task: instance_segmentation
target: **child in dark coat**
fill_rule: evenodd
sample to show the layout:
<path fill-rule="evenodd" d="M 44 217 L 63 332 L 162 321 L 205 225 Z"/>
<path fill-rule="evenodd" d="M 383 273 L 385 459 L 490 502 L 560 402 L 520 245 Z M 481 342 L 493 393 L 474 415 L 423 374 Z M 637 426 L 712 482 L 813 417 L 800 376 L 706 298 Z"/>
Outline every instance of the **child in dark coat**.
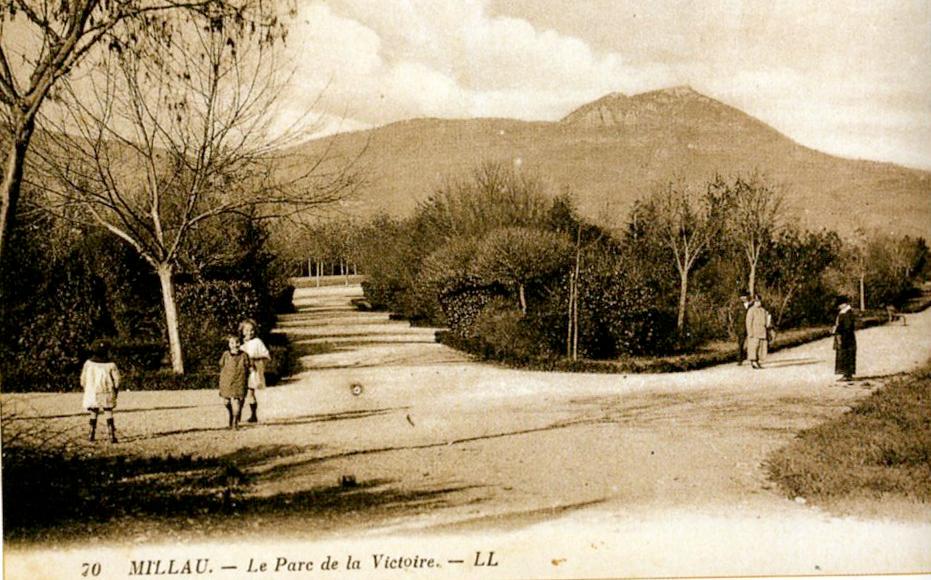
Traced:
<path fill-rule="evenodd" d="M 219 396 L 224 399 L 228 415 L 228 425 L 231 430 L 238 429 L 239 418 L 244 399 L 246 395 L 247 383 L 251 364 L 249 356 L 240 349 L 240 338 L 231 334 L 228 338 L 228 349 L 223 352 L 220 361 Z"/>

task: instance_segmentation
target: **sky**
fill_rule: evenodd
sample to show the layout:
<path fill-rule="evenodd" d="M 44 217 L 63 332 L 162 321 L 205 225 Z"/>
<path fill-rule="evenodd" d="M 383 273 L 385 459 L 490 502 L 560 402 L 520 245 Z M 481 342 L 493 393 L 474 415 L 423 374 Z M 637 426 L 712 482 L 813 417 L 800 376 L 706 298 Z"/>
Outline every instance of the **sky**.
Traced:
<path fill-rule="evenodd" d="M 283 98 L 287 117 L 299 118 L 310 109 L 323 116 L 327 132 L 365 128 L 416 117 L 506 117 L 527 120 L 557 120 L 579 106 L 614 91 L 630 94 L 684 84 L 755 116 L 804 145 L 840 156 L 888 161 L 931 170 L 931 0 L 810 1 L 787 0 L 298 0 L 298 13 L 291 25 L 286 47 L 294 70 L 292 90 Z"/>

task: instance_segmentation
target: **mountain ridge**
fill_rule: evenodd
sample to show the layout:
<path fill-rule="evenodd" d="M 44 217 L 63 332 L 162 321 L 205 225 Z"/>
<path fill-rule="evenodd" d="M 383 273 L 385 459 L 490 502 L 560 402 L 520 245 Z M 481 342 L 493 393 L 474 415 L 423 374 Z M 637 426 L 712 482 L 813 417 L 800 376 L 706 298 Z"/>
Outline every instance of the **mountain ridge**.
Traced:
<path fill-rule="evenodd" d="M 363 162 L 369 174 L 369 185 L 350 208 L 364 215 L 382 211 L 398 215 L 408 214 L 447 178 L 462 176 L 483 161 L 501 161 L 542 176 L 553 191 L 571 189 L 583 214 L 603 222 L 622 223 L 633 201 L 661 182 L 675 177 L 701 183 L 716 174 L 730 175 L 757 172 L 786 188 L 787 203 L 800 223 L 813 228 L 828 227 L 842 232 L 859 227 L 895 229 L 904 234 L 931 237 L 931 172 L 878 161 L 846 159 L 803 146 L 757 118 L 684 85 L 630 96 L 612 92 L 574 109 L 556 121 L 530 121 L 502 118 L 413 118 L 378 127 L 328 136 L 298 146 L 298 153 L 313 154 L 328 150 L 344 156 L 364 150 Z"/>

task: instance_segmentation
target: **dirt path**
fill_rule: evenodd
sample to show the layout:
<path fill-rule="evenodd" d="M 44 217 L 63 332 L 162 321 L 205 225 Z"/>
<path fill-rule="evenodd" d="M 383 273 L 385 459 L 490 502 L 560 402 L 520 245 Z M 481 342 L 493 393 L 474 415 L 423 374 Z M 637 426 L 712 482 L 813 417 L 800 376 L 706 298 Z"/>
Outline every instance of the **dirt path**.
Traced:
<path fill-rule="evenodd" d="M 298 344 L 326 344 L 328 352 L 303 358 L 307 370 L 285 385 L 269 389 L 260 409 L 261 424 L 234 434 L 221 429 L 226 417 L 215 393 L 200 391 L 124 393 L 118 419 L 124 443 L 99 452 L 149 456 L 183 451 L 231 459 L 252 478 L 253 500 L 301 507 L 275 513 L 276 537 L 318 539 L 375 534 L 403 537 L 421 534 L 491 538 L 518 553 L 530 544 L 571 555 L 566 574 L 599 571 L 599 558 L 629 556 L 623 575 L 792 574 L 931 570 L 931 518 L 926 510 L 906 522 L 834 517 L 780 495 L 765 478 L 762 460 L 799 430 L 838 415 L 880 383 L 876 378 L 917 367 L 931 356 L 931 312 L 910 316 L 908 326 L 885 326 L 858 332 L 860 381 L 846 386 L 834 381 L 831 341 L 825 340 L 775 353 L 764 370 L 726 365 L 692 372 L 660 375 L 593 375 L 516 371 L 470 362 L 461 354 L 433 342 L 431 329 L 414 329 L 383 314 L 354 312 L 348 301 L 362 294 L 357 286 L 298 290 L 295 300 L 300 312 L 282 318 L 280 329 Z M 79 393 L 9 397 L 42 421 L 82 430 Z M 123 538 L 142 543 L 160 538 L 142 523 L 126 522 Z M 260 521 L 214 530 L 212 536 L 236 540 Z M 353 475 L 360 487 L 343 491 L 336 484 L 341 475 Z M 353 395 L 351 385 L 362 384 L 363 394 Z M 588 556 L 584 563 L 575 559 L 581 549 Z M 167 537 L 186 537 L 174 530 Z"/>

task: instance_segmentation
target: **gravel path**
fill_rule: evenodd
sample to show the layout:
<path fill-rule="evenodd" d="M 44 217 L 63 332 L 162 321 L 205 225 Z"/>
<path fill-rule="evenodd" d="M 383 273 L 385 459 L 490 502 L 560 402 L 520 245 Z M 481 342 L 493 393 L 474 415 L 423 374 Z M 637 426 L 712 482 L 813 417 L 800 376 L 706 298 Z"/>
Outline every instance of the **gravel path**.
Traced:
<path fill-rule="evenodd" d="M 897 518 L 836 517 L 783 497 L 765 478 L 762 461 L 802 429 L 836 416 L 880 384 L 881 377 L 915 368 L 931 357 L 931 312 L 910 316 L 908 326 L 882 326 L 858 332 L 860 380 L 847 386 L 834 381 L 831 342 L 826 339 L 773 354 L 764 370 L 726 365 L 685 373 L 617 376 L 516 371 L 477 363 L 432 341 L 433 329 L 412 328 L 381 313 L 355 312 L 348 301 L 362 294 L 358 286 L 299 289 L 294 300 L 300 311 L 282 318 L 280 328 L 297 344 L 326 344 L 326 353 L 304 357 L 306 370 L 285 385 L 268 389 L 260 410 L 261 424 L 233 433 L 224 430 L 225 413 L 214 391 L 122 393 L 117 421 L 124 442 L 97 452 L 144 456 L 183 452 L 230 458 L 251 477 L 253 498 L 296 499 L 311 493 L 320 508 L 275 516 L 275 537 L 325 542 L 351 534 L 359 543 L 372 534 L 395 539 L 421 535 L 489 541 L 514 554 L 536 549 L 566 561 L 558 574 L 689 575 L 834 573 L 931 570 L 931 517 L 926 505 L 886 510 Z M 84 426 L 79 393 L 3 397 L 39 420 L 79 432 Z M 210 537 L 239 542 L 255 528 L 245 524 L 235 531 L 219 530 Z M 130 542 L 160 540 L 140 526 L 123 533 Z M 540 569 L 526 568 L 527 575 L 553 574 L 557 565 L 538 557 Z M 336 485 L 342 475 L 353 475 L 360 487 L 345 493 Z M 175 530 L 166 539 L 186 537 Z"/>

